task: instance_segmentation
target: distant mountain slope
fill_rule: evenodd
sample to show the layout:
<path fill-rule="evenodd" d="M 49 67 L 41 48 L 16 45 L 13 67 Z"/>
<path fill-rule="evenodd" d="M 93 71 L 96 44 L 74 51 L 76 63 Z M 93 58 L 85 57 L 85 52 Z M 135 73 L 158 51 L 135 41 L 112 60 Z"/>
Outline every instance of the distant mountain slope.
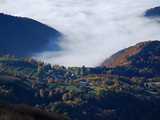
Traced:
<path fill-rule="evenodd" d="M 19 56 L 29 56 L 35 53 L 38 53 L 47 50 L 55 50 L 59 49 L 59 47 L 57 43 L 59 42 L 59 39 L 58 38 L 62 35 L 58 31 L 50 27 L 32 19 L 19 17 L 9 16 L 11 15 L 0 14 L 0 54 L 13 54 Z M 48 44 L 52 43 L 52 47 Z"/>
<path fill-rule="evenodd" d="M 149 9 L 145 12 L 144 16 L 147 17 L 160 17 L 160 7 L 156 7 L 154 8 Z"/>
<path fill-rule="evenodd" d="M 160 41 L 147 41 L 149 42 L 144 42 L 137 44 L 136 45 L 125 49 L 115 54 L 109 58 L 104 61 L 101 65 L 102 66 L 111 67 L 126 66 L 130 66 L 139 67 L 143 68 L 144 67 L 160 67 Z"/>

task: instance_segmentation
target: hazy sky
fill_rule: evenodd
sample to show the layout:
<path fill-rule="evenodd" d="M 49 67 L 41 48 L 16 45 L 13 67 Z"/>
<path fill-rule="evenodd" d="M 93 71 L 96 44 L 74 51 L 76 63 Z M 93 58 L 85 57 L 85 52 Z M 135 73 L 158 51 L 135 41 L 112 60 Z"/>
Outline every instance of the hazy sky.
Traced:
<path fill-rule="evenodd" d="M 103 61 L 107 57 L 111 55 L 121 49 L 129 46 L 141 41 L 160 39 L 160 26 L 154 21 L 143 17 L 144 11 L 150 8 L 160 5 L 160 0 L 0 0 L 0 12 L 8 13 L 8 14 L 20 16 L 29 17 L 51 26 L 63 33 L 65 36 L 64 40 L 60 43 L 62 50 L 58 52 L 45 53 L 38 55 L 41 59 L 54 64 L 69 65 L 75 65 L 80 66 L 82 65 L 93 66 L 97 65 Z"/>

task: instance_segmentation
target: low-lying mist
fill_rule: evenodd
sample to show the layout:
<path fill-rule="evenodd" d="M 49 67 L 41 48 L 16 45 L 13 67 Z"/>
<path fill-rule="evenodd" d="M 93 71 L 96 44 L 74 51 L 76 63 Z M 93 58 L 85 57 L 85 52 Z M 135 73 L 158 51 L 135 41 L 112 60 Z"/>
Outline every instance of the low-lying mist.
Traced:
<path fill-rule="evenodd" d="M 143 16 L 145 11 L 150 8 L 160 5 L 160 1 L 154 0 L 13 0 L 0 0 L 0 12 L 8 13 L 8 14 L 20 16 L 29 17 L 44 23 L 51 26 L 59 31 L 64 34 L 63 40 L 59 44 L 63 50 L 50 52 L 45 52 L 41 54 L 36 55 L 36 57 L 50 63 L 63 65 L 70 66 L 79 66 L 83 65 L 90 66 L 95 66 L 102 62 L 106 57 L 108 57 L 119 50 L 134 44 L 142 41 L 160 39 L 160 33 L 159 35 L 160 28 L 159 24 L 153 20 L 148 19 Z M 51 44 L 52 47 L 52 41 Z"/>

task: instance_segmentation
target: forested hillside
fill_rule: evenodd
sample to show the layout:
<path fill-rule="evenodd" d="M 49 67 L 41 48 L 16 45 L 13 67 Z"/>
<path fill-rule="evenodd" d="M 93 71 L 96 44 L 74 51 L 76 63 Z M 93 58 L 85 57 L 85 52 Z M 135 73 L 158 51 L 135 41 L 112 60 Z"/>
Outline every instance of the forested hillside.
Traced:
<path fill-rule="evenodd" d="M 73 120 L 142 120 L 155 120 L 160 119 L 160 102 L 159 104 L 160 96 L 160 72 L 159 68 L 160 64 L 160 46 L 159 41 L 149 41 L 151 42 L 140 43 L 135 46 L 133 46 L 118 53 L 112 60 L 112 62 L 123 59 L 127 64 L 117 64 L 112 67 L 103 66 L 91 68 L 83 66 L 81 67 L 67 67 L 47 64 L 40 61 L 37 61 L 31 58 L 19 58 L 14 56 L 8 55 L 4 56 L 0 56 L 0 103 L 19 104 L 26 104 L 45 111 L 63 114 L 66 117 Z"/>
<path fill-rule="evenodd" d="M 58 31 L 50 27 L 35 20 L 27 18 L 22 17 L 18 17 L 4 14 L 0 13 L 0 55 L 13 54 L 17 56 L 31 56 L 37 53 L 40 53 L 46 51 L 55 51 L 60 49 L 60 46 L 58 45 L 60 40 L 59 38 L 62 37 L 62 34 Z M 52 44 L 52 47 L 49 45 Z"/>

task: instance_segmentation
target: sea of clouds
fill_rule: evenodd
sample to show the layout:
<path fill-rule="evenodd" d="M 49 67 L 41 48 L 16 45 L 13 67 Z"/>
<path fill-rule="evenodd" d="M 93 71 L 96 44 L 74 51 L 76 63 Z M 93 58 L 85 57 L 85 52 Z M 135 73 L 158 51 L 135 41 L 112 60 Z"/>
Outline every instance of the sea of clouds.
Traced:
<path fill-rule="evenodd" d="M 156 6 L 160 5 L 160 0 L 0 0 L 0 12 L 18 16 L 29 17 L 51 26 L 59 31 L 65 35 L 62 41 L 59 43 L 62 48 L 62 50 L 55 52 L 45 52 L 41 54 L 37 55 L 38 58 L 54 64 L 59 64 L 69 66 L 79 66 L 83 65 L 90 66 L 95 66 L 101 63 L 105 59 L 114 53 L 121 49 L 125 48 L 138 42 L 149 40 L 153 40 L 160 39 L 160 26 L 157 22 L 143 17 L 144 12 L 148 9 Z"/>

